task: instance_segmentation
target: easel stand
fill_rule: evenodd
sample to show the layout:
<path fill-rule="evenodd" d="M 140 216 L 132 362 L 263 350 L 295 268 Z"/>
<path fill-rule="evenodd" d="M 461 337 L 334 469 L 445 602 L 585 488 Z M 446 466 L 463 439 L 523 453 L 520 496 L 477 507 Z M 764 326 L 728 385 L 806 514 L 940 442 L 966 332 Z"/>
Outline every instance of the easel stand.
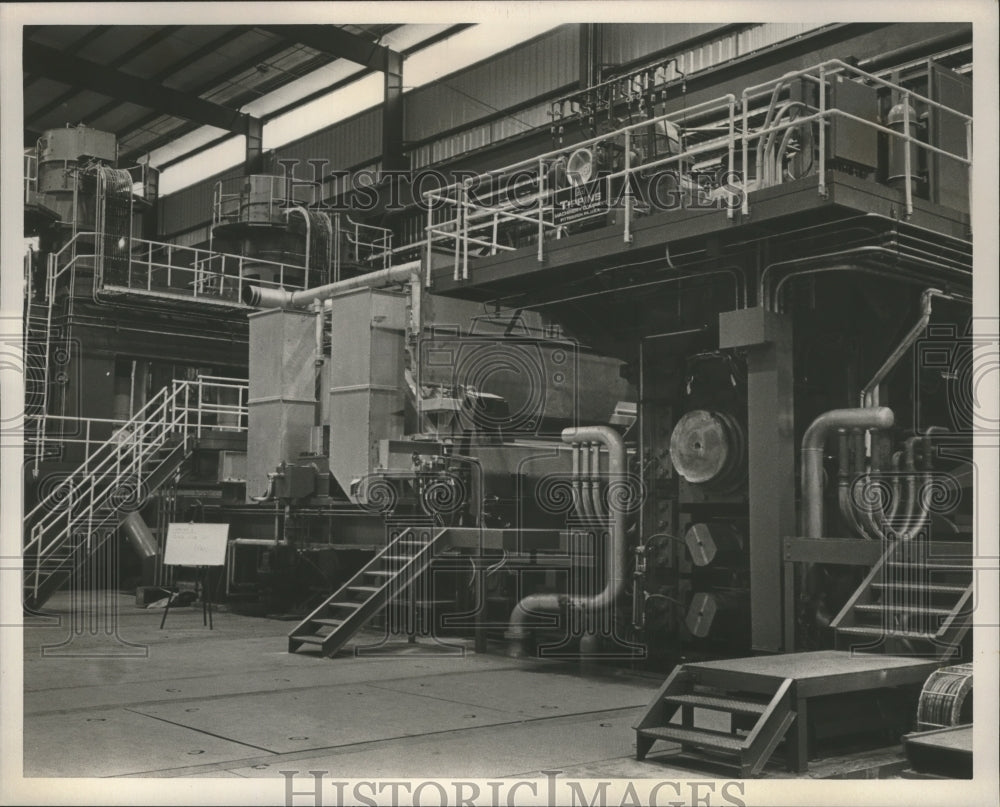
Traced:
<path fill-rule="evenodd" d="M 214 629 L 212 619 L 212 609 L 210 589 L 208 578 L 209 566 L 199 566 L 199 581 L 201 586 L 203 619 L 203 626 L 207 625 L 210 630 Z M 163 629 L 168 614 L 175 595 L 179 592 L 175 585 L 169 596 L 161 621 L 160 629 Z"/>
<path fill-rule="evenodd" d="M 200 570 L 199 579 L 202 591 L 203 624 L 213 630 L 211 595 L 208 576 L 209 567 L 224 567 L 226 558 L 229 524 L 169 523 L 163 562 L 163 566 L 180 566 L 193 567 Z M 177 592 L 178 587 L 174 586 L 169 598 L 161 620 L 160 629 L 163 629 L 173 599 Z"/>

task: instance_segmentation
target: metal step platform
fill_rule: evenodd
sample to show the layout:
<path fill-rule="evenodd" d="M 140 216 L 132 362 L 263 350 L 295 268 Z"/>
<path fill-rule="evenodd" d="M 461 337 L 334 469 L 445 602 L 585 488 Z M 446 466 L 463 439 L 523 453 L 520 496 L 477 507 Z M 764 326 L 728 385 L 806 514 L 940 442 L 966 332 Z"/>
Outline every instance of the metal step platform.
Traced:
<path fill-rule="evenodd" d="M 759 775 L 780 743 L 784 740 L 788 771 L 806 772 L 817 734 L 831 736 L 811 720 L 810 706 L 821 707 L 847 695 L 859 710 L 868 709 L 877 715 L 879 699 L 893 689 L 895 696 L 912 697 L 914 709 L 920 687 L 943 663 L 936 660 L 852 653 L 848 651 L 827 650 L 684 664 L 677 667 L 654 697 L 635 726 L 637 759 L 643 759 L 658 739 L 680 746 L 688 759 L 732 767 L 741 778 Z M 694 727 L 694 709 L 706 709 L 730 714 L 730 732 Z M 877 726 L 905 730 L 908 726 Z M 681 722 L 672 722 L 679 709 Z M 819 707 L 818 714 L 831 711 Z"/>

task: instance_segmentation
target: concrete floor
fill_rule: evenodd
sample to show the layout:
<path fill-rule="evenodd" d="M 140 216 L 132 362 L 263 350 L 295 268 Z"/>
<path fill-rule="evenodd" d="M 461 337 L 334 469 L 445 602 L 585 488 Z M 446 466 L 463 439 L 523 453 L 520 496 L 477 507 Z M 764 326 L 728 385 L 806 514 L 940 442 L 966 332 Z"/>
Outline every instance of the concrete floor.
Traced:
<path fill-rule="evenodd" d="M 286 652 L 285 636 L 294 623 L 216 613 L 213 631 L 203 627 L 200 607 L 172 609 L 162 632 L 158 627 L 163 611 L 137 608 L 132 597 L 117 594 L 118 636 L 90 635 L 88 624 L 68 642 L 70 596 L 60 591 L 45 609 L 61 617 L 62 626 L 31 626 L 24 629 L 24 776 L 29 777 L 281 777 L 279 770 L 327 770 L 331 776 L 413 777 L 531 777 L 544 770 L 559 770 L 572 777 L 679 778 L 706 775 L 670 765 L 670 748 L 636 762 L 632 724 L 661 682 L 660 678 L 621 674 L 582 674 L 579 666 L 523 660 L 395 640 L 379 648 L 379 653 L 356 656 L 351 647 L 331 659 Z M 379 635 L 369 631 L 358 635 L 357 644 L 376 644 Z M 711 714 L 698 711 L 695 722 L 708 726 Z M 810 775 L 834 775 L 822 765 Z"/>

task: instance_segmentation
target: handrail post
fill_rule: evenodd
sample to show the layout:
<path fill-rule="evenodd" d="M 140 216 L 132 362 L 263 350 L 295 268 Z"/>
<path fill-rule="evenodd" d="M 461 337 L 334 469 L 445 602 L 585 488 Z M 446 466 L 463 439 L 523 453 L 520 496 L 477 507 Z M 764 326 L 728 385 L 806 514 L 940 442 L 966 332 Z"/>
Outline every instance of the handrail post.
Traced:
<path fill-rule="evenodd" d="M 537 217 L 538 221 L 537 228 L 537 259 L 540 263 L 544 261 L 544 198 L 546 191 L 544 166 L 542 158 L 538 158 L 538 165 L 537 194 L 538 206 Z"/>
<path fill-rule="evenodd" d="M 628 245 L 632 240 L 631 227 L 632 205 L 632 199 L 630 182 L 631 178 L 631 131 L 626 129 L 624 133 L 624 173 L 623 180 L 625 184 L 624 191 L 625 197 L 623 242 Z"/>
<path fill-rule="evenodd" d="M 453 265 L 453 280 L 458 281 L 460 278 L 460 271 L 459 260 L 461 239 L 464 233 L 463 216 L 464 208 L 462 204 L 462 190 L 460 187 L 457 191 L 457 197 L 455 225 L 455 233 Z"/>
<path fill-rule="evenodd" d="M 827 192 L 825 178 L 826 162 L 826 80 L 825 65 L 820 64 L 819 69 L 819 108 L 820 116 L 818 122 L 819 129 L 818 140 L 819 159 L 818 168 L 818 192 L 821 197 L 827 198 Z"/>
<path fill-rule="evenodd" d="M 912 169 L 911 160 L 911 154 L 912 146 L 910 124 L 910 114 L 909 93 L 904 93 L 902 99 L 903 110 L 904 140 L 905 144 L 904 149 L 904 188 L 906 208 L 906 218 L 911 218 L 913 210 L 912 195 L 911 173 Z"/>
<path fill-rule="evenodd" d="M 974 199 L 973 188 L 973 182 L 974 178 L 972 161 L 973 157 L 972 151 L 973 147 L 972 120 L 968 118 L 965 122 L 966 136 L 966 158 L 968 161 L 968 205 L 971 210 L 972 199 Z M 971 226 L 971 218 L 970 220 L 970 228 Z"/>
<path fill-rule="evenodd" d="M 750 212 L 749 203 L 749 184 L 750 180 L 749 176 L 748 163 L 749 156 L 748 149 L 748 111 L 749 99 L 745 89 L 742 96 L 742 163 L 741 167 L 743 176 L 743 189 L 742 208 L 741 213 L 743 217 L 748 217 Z"/>
<path fill-rule="evenodd" d="M 729 104 L 728 136 L 727 151 L 727 161 L 728 171 L 732 172 L 734 168 L 735 144 L 735 96 L 730 95 Z M 731 200 L 727 199 L 726 204 L 726 211 L 727 219 L 732 220 L 735 214 L 735 210 Z M 724 183 L 728 185 L 730 177 L 723 177 Z"/>

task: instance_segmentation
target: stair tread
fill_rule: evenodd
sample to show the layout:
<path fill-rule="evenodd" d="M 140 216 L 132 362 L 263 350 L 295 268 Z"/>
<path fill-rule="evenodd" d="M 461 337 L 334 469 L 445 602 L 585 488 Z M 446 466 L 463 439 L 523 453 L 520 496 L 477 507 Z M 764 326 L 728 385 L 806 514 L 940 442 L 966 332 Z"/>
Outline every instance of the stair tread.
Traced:
<path fill-rule="evenodd" d="M 319 624 L 337 627 L 344 624 L 345 620 L 340 620 L 325 618 L 315 618 L 310 621 Z"/>
<path fill-rule="evenodd" d="M 931 615 L 946 615 L 951 613 L 951 610 L 946 608 L 939 608 L 917 605 L 901 605 L 878 603 L 876 604 L 859 604 L 855 606 L 855 610 L 870 612 L 900 611 L 926 614 Z"/>
<path fill-rule="evenodd" d="M 911 583 L 904 581 L 895 581 L 891 582 L 885 582 L 873 583 L 873 587 L 878 588 L 900 588 L 911 589 L 916 593 L 924 592 L 943 593 L 964 593 L 969 586 L 957 585 L 935 584 L 920 584 L 915 586 Z"/>
<path fill-rule="evenodd" d="M 677 695 L 668 695 L 664 697 L 665 701 L 682 705 L 698 706 L 715 710 L 746 714 L 763 714 L 766 710 L 768 704 L 721 696 L 711 696 L 692 693 Z"/>
<path fill-rule="evenodd" d="M 325 637 L 313 635 L 292 635 L 290 639 L 303 643 L 312 644 L 316 644 L 320 645 L 324 643 Z"/>
<path fill-rule="evenodd" d="M 401 560 L 405 561 L 409 561 L 413 560 L 413 556 L 401 555 L 383 555 L 382 558 L 386 560 L 397 561 Z"/>
<path fill-rule="evenodd" d="M 852 626 L 848 627 L 837 627 L 838 632 L 862 635 L 882 636 L 902 638 L 927 639 L 931 639 L 935 638 L 936 634 L 916 631 L 908 631 L 891 629 L 880 626 Z"/>
<path fill-rule="evenodd" d="M 370 592 L 375 592 L 381 589 L 380 587 L 374 586 L 352 585 L 348 586 L 348 590 L 352 590 Z"/>
<path fill-rule="evenodd" d="M 636 730 L 644 736 L 681 743 L 700 745 L 723 751 L 736 752 L 742 751 L 744 747 L 744 739 L 733 735 L 706 729 L 697 729 L 671 725 L 669 726 L 645 728 Z"/>
<path fill-rule="evenodd" d="M 384 576 L 388 577 L 393 576 L 397 573 L 393 571 L 381 570 L 365 570 L 363 573 L 371 575 Z"/>

